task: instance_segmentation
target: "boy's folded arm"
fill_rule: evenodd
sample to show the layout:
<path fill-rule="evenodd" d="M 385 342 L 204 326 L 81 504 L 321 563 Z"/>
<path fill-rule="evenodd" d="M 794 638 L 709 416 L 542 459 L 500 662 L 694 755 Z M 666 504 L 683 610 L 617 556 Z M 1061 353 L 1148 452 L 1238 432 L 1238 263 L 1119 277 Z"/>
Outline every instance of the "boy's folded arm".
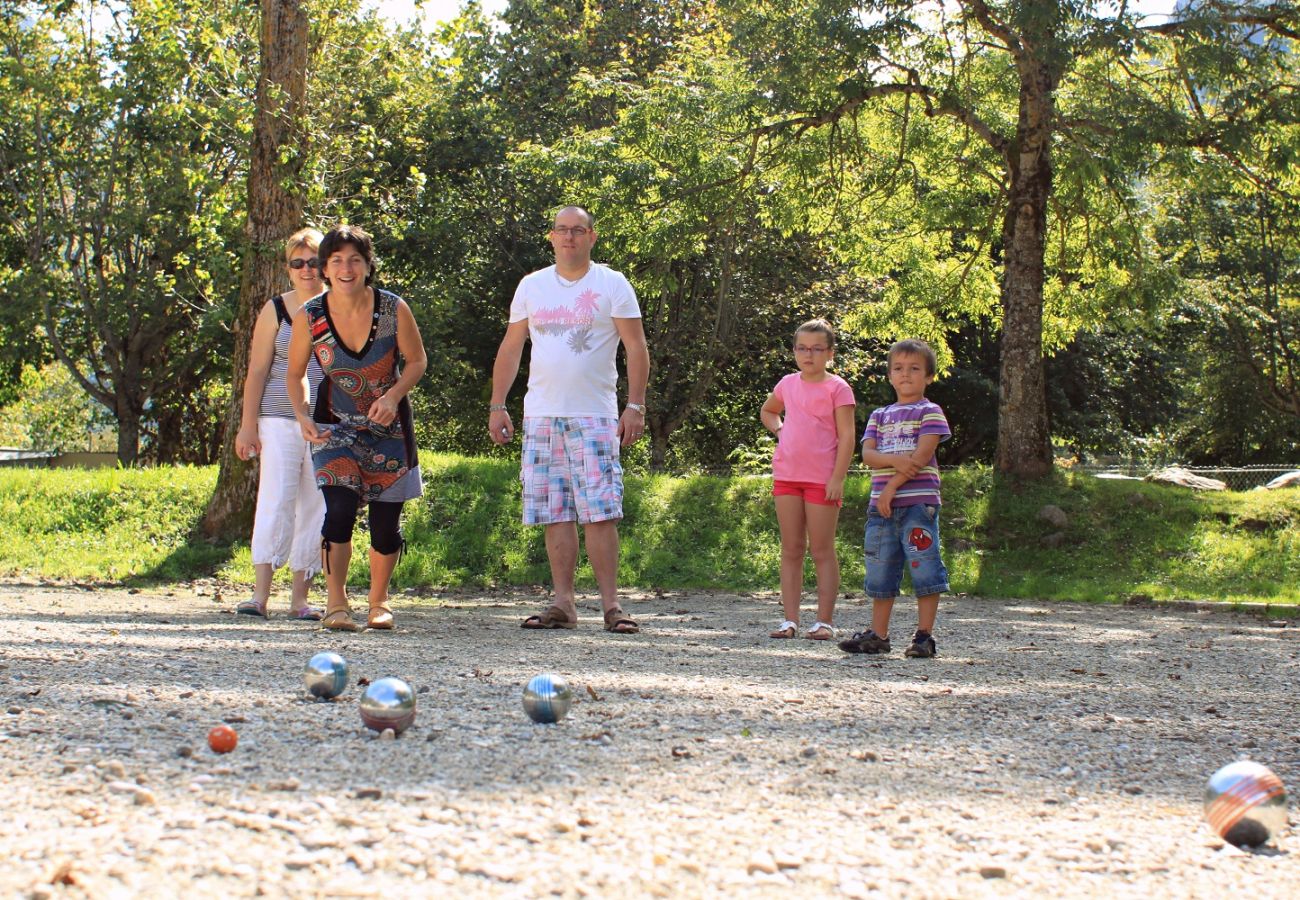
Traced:
<path fill-rule="evenodd" d="M 916 464 L 918 468 L 927 466 L 934 459 L 936 451 L 941 439 L 939 434 L 925 434 L 918 439 L 916 448 L 909 455 L 909 459 Z"/>

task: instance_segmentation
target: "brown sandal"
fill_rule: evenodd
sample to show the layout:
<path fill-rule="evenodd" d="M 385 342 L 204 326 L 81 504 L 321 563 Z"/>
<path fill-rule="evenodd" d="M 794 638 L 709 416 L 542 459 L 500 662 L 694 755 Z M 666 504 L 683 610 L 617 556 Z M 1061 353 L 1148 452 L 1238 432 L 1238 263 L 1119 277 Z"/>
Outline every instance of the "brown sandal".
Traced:
<path fill-rule="evenodd" d="M 604 612 L 605 631 L 618 634 L 634 634 L 639 633 L 639 625 L 624 613 L 621 607 L 616 606 Z"/>
<path fill-rule="evenodd" d="M 358 627 L 351 617 L 350 610 L 346 608 L 340 608 L 327 612 L 320 622 L 321 628 L 325 630 L 344 631 L 357 631 Z"/>
<path fill-rule="evenodd" d="M 576 618 L 571 620 L 565 610 L 555 605 L 551 605 L 539 614 L 531 615 L 521 623 L 521 628 L 535 630 L 566 629 L 571 630 L 576 628 L 577 624 Z"/>
<path fill-rule="evenodd" d="M 370 605 L 367 622 L 367 628 L 375 630 L 390 630 L 394 628 L 394 620 L 392 612 L 386 601 L 381 603 Z"/>

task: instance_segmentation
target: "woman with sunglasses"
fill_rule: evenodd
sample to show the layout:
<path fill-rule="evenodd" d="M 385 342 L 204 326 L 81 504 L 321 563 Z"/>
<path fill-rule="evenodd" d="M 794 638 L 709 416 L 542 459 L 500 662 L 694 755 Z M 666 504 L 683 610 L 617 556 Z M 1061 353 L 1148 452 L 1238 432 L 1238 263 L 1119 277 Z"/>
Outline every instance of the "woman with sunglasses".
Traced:
<path fill-rule="evenodd" d="M 309 444 L 304 440 L 285 388 L 292 317 L 323 288 L 317 254 L 323 235 L 310 227 L 297 232 L 286 241 L 285 253 L 288 277 L 294 289 L 271 298 L 261 310 L 255 324 L 243 397 L 243 416 L 234 447 L 241 460 L 259 456 L 259 485 L 251 547 L 255 578 L 254 594 L 235 608 L 238 614 L 266 618 L 274 570 L 288 562 L 292 572 L 290 619 L 319 621 L 322 613 L 307 602 L 311 580 L 320 569 L 319 538 L 325 504 L 317 487 Z M 324 375 L 313 360 L 306 373 L 313 391 Z"/>

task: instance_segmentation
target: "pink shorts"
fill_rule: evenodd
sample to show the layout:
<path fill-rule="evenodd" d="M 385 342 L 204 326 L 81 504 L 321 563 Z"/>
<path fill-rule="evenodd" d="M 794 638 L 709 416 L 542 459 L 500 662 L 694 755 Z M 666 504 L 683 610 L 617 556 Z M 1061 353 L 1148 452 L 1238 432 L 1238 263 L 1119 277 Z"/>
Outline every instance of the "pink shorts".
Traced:
<path fill-rule="evenodd" d="M 779 496 L 800 496 L 805 502 L 818 505 L 842 507 L 842 500 L 828 500 L 825 496 L 825 485 L 816 483 L 779 480 L 774 480 L 772 493 L 774 497 Z"/>

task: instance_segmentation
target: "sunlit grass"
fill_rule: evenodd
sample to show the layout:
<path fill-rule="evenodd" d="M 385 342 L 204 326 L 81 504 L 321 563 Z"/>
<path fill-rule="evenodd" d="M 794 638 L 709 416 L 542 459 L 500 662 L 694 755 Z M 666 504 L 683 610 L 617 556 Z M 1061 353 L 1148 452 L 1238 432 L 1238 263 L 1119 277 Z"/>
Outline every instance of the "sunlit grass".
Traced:
<path fill-rule="evenodd" d="M 1177 488 L 1060 473 L 1040 482 L 1020 483 L 997 477 L 984 465 L 945 472 L 941 528 L 953 591 L 989 596 L 1121 602 L 1139 594 L 1157 600 L 1205 600 L 1300 605 L 1300 491 L 1197 494 Z M 198 537 L 196 528 L 215 482 L 215 468 L 139 470 L 0 470 L 0 575 L 112 581 L 167 581 L 210 575 L 245 584 L 252 578 L 247 541 L 217 546 Z M 628 479 L 619 580 L 640 587 L 775 591 L 779 576 L 779 535 L 767 478 L 655 475 Z M 518 461 L 422 454 L 427 495 L 409 504 L 403 522 L 409 546 L 394 582 L 399 588 L 533 584 L 550 581 L 542 530 L 521 525 Z M 844 592 L 860 595 L 863 570 L 861 543 L 869 481 L 857 473 L 849 479 L 837 539 Z M 1060 507 L 1070 518 L 1056 547 L 1043 542 L 1055 530 L 1037 518 L 1046 503 Z M 358 532 L 351 575 L 357 585 L 365 584 L 367 538 Z M 595 586 L 585 561 L 578 575 L 584 590 Z M 811 591 L 815 581 L 809 561 L 805 583 Z"/>

